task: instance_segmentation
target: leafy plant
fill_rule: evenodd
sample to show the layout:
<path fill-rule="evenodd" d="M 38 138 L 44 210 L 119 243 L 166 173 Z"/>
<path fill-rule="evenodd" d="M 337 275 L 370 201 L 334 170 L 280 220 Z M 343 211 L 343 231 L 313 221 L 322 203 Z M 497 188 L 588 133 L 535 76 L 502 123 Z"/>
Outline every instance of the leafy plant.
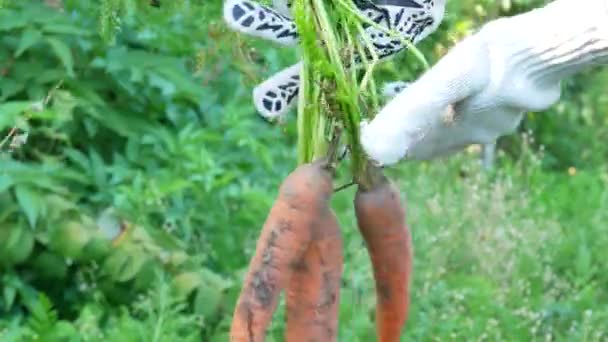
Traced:
<path fill-rule="evenodd" d="M 147 16 L 151 21 L 139 22 L 132 12 L 124 12 L 122 31 L 117 36 L 116 46 L 109 46 L 97 35 L 95 4 L 82 1 L 65 1 L 64 11 L 50 10 L 40 3 L 15 3 L 1 12 L 3 78 L 0 84 L 0 129 L 29 133 L 29 141 L 18 149 L 2 151 L 0 162 L 1 239 L 2 269 L 20 281 L 4 286 L 3 310 L 14 313 L 27 311 L 26 294 L 41 288 L 56 305 L 58 317 L 75 317 L 91 299 L 129 305 L 137 294 L 149 290 L 155 272 L 161 271 L 178 276 L 193 271 L 202 277 L 188 289 L 192 296 L 180 299 L 213 322 L 226 307 L 229 274 L 221 275 L 240 263 L 238 254 L 230 259 L 222 258 L 228 251 L 240 251 L 241 259 L 246 258 L 237 231 L 256 218 L 242 214 L 239 227 L 229 217 L 249 198 L 265 199 L 259 188 L 273 179 L 256 181 L 267 176 L 272 159 L 287 154 L 287 150 L 270 153 L 262 148 L 281 134 L 259 130 L 261 140 L 250 139 L 251 128 L 264 122 L 238 125 L 244 115 L 238 99 L 232 98 L 233 114 L 223 115 L 216 102 L 233 96 L 227 89 L 200 85 L 222 62 L 218 55 L 206 61 L 205 69 L 195 79 L 195 53 L 206 43 L 207 27 L 202 31 L 193 20 L 209 11 L 208 7 L 199 7 L 183 22 L 168 18 L 153 10 L 137 12 L 139 16 Z M 198 227 L 233 227 L 234 240 L 224 239 L 225 232 Z M 261 164 L 252 157 L 255 153 L 266 157 L 266 163 Z M 193 38 L 177 45 L 178 36 Z M 239 78 L 226 79 L 227 84 L 239 83 Z M 203 213 L 198 208 L 198 203 L 207 203 Z M 225 153 L 241 149 L 241 154 Z"/>

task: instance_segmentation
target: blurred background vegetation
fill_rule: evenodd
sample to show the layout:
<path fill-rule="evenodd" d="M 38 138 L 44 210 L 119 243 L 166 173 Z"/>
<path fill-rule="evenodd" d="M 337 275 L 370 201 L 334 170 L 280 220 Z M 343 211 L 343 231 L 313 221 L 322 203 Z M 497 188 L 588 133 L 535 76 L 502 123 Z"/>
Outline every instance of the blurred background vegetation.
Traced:
<path fill-rule="evenodd" d="M 270 125 L 256 115 L 250 97 L 253 85 L 298 59 L 294 51 L 229 32 L 221 19 L 221 0 L 161 1 L 161 8 L 149 6 L 149 0 L 2 0 L 0 12 L 0 140 L 0 173 L 0 341 L 227 341 L 227 331 L 240 283 L 258 233 L 281 179 L 296 165 L 293 117 L 282 127 Z M 482 172 L 475 148 L 433 163 L 405 164 L 390 170 L 406 196 L 416 255 L 411 317 L 403 341 L 608 341 L 608 227 L 608 174 L 605 161 L 608 150 L 608 72 L 596 68 L 563 83 L 563 100 L 545 113 L 529 113 L 519 134 L 501 139 L 494 170 Z M 374 287 L 367 255 L 355 227 L 351 188 L 338 194 L 334 204 L 345 235 L 346 261 L 341 302 L 340 341 L 374 341 Z M 449 0 L 447 17 L 439 30 L 419 46 L 432 64 L 457 41 L 492 18 L 526 11 L 541 5 L 543 1 L 513 0 Z M 414 80 L 423 66 L 404 53 L 378 70 L 380 80 Z M 269 340 L 281 341 L 283 310 L 281 306 Z"/>

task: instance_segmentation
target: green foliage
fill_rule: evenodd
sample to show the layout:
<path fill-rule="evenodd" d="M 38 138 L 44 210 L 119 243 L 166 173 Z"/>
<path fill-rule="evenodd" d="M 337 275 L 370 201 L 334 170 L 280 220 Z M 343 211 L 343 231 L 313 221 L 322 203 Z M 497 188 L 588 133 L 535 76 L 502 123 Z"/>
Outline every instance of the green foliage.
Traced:
<path fill-rule="evenodd" d="M 228 32 L 220 16 L 221 1 L 162 1 L 160 9 L 148 6 L 147 1 L 108 1 L 120 20 L 100 31 L 100 3 L 81 0 L 64 0 L 64 11 L 46 8 L 41 1 L 4 1 L 0 10 L 0 341 L 176 341 L 226 341 L 232 310 L 258 232 L 281 179 L 295 166 L 297 151 L 293 116 L 279 129 L 256 117 L 250 98 L 253 84 L 297 60 L 294 53 Z M 388 170 L 407 195 L 409 219 L 416 250 L 413 304 L 405 340 L 512 340 L 602 341 L 607 338 L 608 269 L 606 264 L 608 177 L 603 167 L 605 146 L 606 72 L 591 72 L 564 83 L 564 101 L 547 113 L 530 115 L 523 128 L 534 133 L 504 139 L 496 173 L 481 173 L 473 154 L 427 164 L 414 164 Z M 370 265 L 355 226 L 351 188 L 337 194 L 334 204 L 345 234 L 346 265 L 341 308 L 340 341 L 373 341 L 374 290 Z M 539 1 L 468 1 L 450 2 L 449 15 L 439 31 L 419 46 L 432 65 L 463 34 L 492 17 L 527 10 Z M 379 67 L 379 80 L 414 79 L 425 67 L 409 54 Z M 269 340 L 280 341 L 283 327 L 281 306 Z M 570 176 L 564 169 L 576 165 Z"/>
<path fill-rule="evenodd" d="M 198 274 L 202 278 L 189 286 L 187 297 L 168 292 L 166 301 L 181 301 L 193 315 L 204 317 L 204 325 L 189 332 L 212 337 L 216 327 L 230 307 L 233 271 L 247 260 L 248 236 L 255 237 L 255 231 L 249 230 L 263 218 L 263 209 L 274 195 L 268 191 L 295 162 L 289 159 L 291 149 L 266 150 L 271 143 L 282 140 L 283 133 L 270 131 L 262 120 L 242 120 L 254 117 L 240 84 L 245 80 L 236 73 L 210 84 L 231 62 L 222 56 L 233 52 L 234 46 L 220 46 L 207 38 L 215 34 L 218 41 L 235 37 L 213 21 L 199 22 L 219 7 L 195 6 L 175 17 L 150 7 L 124 12 L 115 45 L 109 45 L 98 34 L 96 5 L 85 1 L 65 1 L 63 13 L 33 2 L 16 3 L 0 12 L 2 78 L 0 82 L 0 130 L 5 133 L 14 130 L 30 134 L 26 144 L 12 150 L 2 148 L 0 163 L 0 246 L 2 274 L 14 281 L 3 286 L 4 295 L 0 301 L 4 311 L 25 319 L 34 308 L 26 304 L 42 293 L 50 299 L 60 319 L 77 319 L 91 303 L 99 303 L 94 312 L 98 319 L 106 315 L 120 319 L 135 315 L 133 299 L 155 286 L 155 274 L 161 272 L 178 280 L 182 274 Z M 148 330 L 135 320 L 122 323 L 126 327 Z M 100 334 L 111 337 L 112 329 L 100 327 Z M 127 312 L 115 311 L 126 304 Z"/>

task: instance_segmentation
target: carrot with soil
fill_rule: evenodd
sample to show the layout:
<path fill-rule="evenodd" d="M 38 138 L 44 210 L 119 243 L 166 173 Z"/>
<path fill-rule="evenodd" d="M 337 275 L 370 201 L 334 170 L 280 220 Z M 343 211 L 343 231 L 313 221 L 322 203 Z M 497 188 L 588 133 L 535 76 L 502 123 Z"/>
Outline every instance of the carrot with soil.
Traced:
<path fill-rule="evenodd" d="M 343 262 L 342 241 L 341 231 L 335 214 L 330 210 L 320 218 L 320 224 L 314 228 L 312 242 L 301 262 L 296 266 L 286 291 L 287 323 L 285 334 L 286 341 L 336 341 L 337 337 L 339 298 Z"/>
<path fill-rule="evenodd" d="M 261 342 L 265 340 L 266 331 L 272 319 L 281 292 L 287 285 L 292 272 L 301 261 L 312 241 L 313 233 L 330 211 L 329 201 L 333 191 L 333 176 L 324 160 L 301 165 L 288 175 L 281 185 L 277 198 L 270 211 L 257 244 L 255 254 L 252 259 L 235 309 L 230 333 L 231 341 Z"/>
<path fill-rule="evenodd" d="M 397 187 L 379 171 L 370 166 L 371 181 L 370 185 L 360 184 L 354 200 L 355 212 L 359 229 L 366 244 L 373 268 L 377 297 L 376 313 L 377 338 L 379 342 L 387 342 L 400 341 L 401 334 L 408 317 L 409 309 L 409 288 L 411 279 L 413 254 L 411 243 L 411 237 L 405 219 L 405 211 L 402 205 Z"/>

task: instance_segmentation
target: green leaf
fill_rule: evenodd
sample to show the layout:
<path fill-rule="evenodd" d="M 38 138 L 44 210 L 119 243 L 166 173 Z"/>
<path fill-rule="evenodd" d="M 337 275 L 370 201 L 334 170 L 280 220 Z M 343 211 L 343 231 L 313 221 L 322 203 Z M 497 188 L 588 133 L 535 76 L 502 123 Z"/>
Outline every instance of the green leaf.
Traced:
<path fill-rule="evenodd" d="M 3 128 L 14 126 L 16 122 L 17 117 L 31 106 L 31 102 L 19 101 L 9 102 L 4 104 L 0 104 L 0 130 L 5 129 Z"/>
<path fill-rule="evenodd" d="M 23 33 L 20 40 L 17 48 L 13 56 L 18 57 L 22 55 L 22 53 L 37 43 L 41 41 L 42 37 L 41 32 L 33 28 L 29 27 Z"/>
<path fill-rule="evenodd" d="M 10 228 L 7 229 L 9 229 L 8 233 L 8 237 L 5 242 L 4 244 L 4 248 L 8 250 L 13 249 L 19 243 L 21 239 L 24 234 L 24 228 L 19 225 L 15 225 Z"/>
<path fill-rule="evenodd" d="M 8 78 L 4 78 L 0 84 L 0 101 L 3 101 L 23 90 L 26 86 L 21 82 L 19 82 L 13 79 Z"/>
<path fill-rule="evenodd" d="M 13 215 L 14 213 L 18 211 L 18 209 L 16 205 L 12 203 L 7 204 L 3 203 L 1 208 L 0 211 L 0 222 L 6 221 L 7 220 L 9 216 Z"/>
<path fill-rule="evenodd" d="M 37 273 L 43 277 L 47 278 L 56 279 L 61 279 L 65 277 L 67 273 L 67 266 L 63 258 L 56 254 L 49 251 L 44 251 L 36 256 L 31 262 L 34 269 Z"/>
<path fill-rule="evenodd" d="M 58 66 L 56 69 L 47 69 L 36 74 L 35 79 L 36 84 L 42 84 L 55 83 L 68 77 L 64 69 Z"/>
<path fill-rule="evenodd" d="M 197 272 L 184 272 L 174 277 L 173 282 L 173 287 L 176 292 L 177 296 L 187 296 L 198 287 L 202 284 L 202 280 L 201 275 Z"/>
<path fill-rule="evenodd" d="M 56 34 L 62 34 L 80 36 L 89 36 L 93 34 L 90 30 L 86 30 L 76 26 L 65 24 L 48 24 L 43 26 L 43 30 L 46 32 Z"/>
<path fill-rule="evenodd" d="M 140 153 L 139 152 L 139 140 L 136 138 L 130 138 L 127 140 L 126 149 L 125 147 L 126 152 L 126 156 L 128 160 L 132 162 L 136 162 L 139 157 Z"/>
<path fill-rule="evenodd" d="M 0 193 L 3 193 L 9 189 L 14 183 L 14 179 L 11 177 L 9 175 L 0 173 Z"/>
<path fill-rule="evenodd" d="M 219 308 L 223 299 L 222 289 L 210 286 L 207 284 L 202 284 L 198 289 L 194 301 L 194 308 L 195 312 L 205 317 L 211 316 L 215 314 Z"/>
<path fill-rule="evenodd" d="M 87 173 L 91 172 L 90 168 L 91 166 L 89 160 L 85 154 L 78 150 L 74 149 L 65 149 L 64 153 L 69 160 L 70 161 L 78 166 L 84 171 Z"/>
<path fill-rule="evenodd" d="M 0 17 L 0 31 L 7 31 L 26 26 L 29 22 L 26 16 L 18 14 L 14 11 L 5 11 Z"/>
<path fill-rule="evenodd" d="M 12 264 L 16 264 L 21 263 L 28 258 L 34 246 L 34 235 L 28 228 L 21 225 L 14 225 L 4 246 L 6 255 L 3 261 Z"/>
<path fill-rule="evenodd" d="M 8 311 L 12 306 L 16 297 L 17 292 L 15 288 L 9 285 L 5 286 L 4 285 L 3 292 L 5 308 Z"/>
<path fill-rule="evenodd" d="M 53 327 L 51 331 L 41 339 L 45 340 L 62 341 L 78 340 L 80 339 L 75 337 L 81 335 L 77 330 L 74 325 L 67 321 L 58 321 Z"/>
<path fill-rule="evenodd" d="M 170 233 L 165 230 L 159 229 L 154 229 L 149 231 L 150 235 L 157 245 L 164 249 L 171 250 L 181 250 L 186 248 L 183 242 L 174 235 Z"/>
<path fill-rule="evenodd" d="M 63 167 L 58 168 L 49 164 L 27 164 L 13 160 L 6 160 L 8 161 L 3 161 L 2 170 L 11 176 L 15 184 L 27 184 L 53 192 L 64 193 L 65 181 L 57 177 L 59 172 L 66 172 Z"/>
<path fill-rule="evenodd" d="M 121 282 L 125 282 L 130 280 L 137 275 L 137 274 L 148 259 L 146 255 L 139 250 L 122 248 L 114 251 L 111 255 L 106 258 L 104 265 L 104 269 L 114 281 Z"/>
<path fill-rule="evenodd" d="M 57 321 L 57 314 L 53 307 L 52 301 L 42 293 L 39 293 L 37 300 L 31 301 L 27 304 L 31 316 L 29 317 L 28 322 L 29 327 L 39 334 L 44 334 L 51 330 L 55 325 Z"/>
<path fill-rule="evenodd" d="M 100 154 L 94 149 L 90 149 L 89 153 L 91 165 L 91 169 L 95 182 L 98 186 L 102 188 L 107 185 L 107 168 Z"/>
<path fill-rule="evenodd" d="M 15 193 L 18 202 L 21 208 L 25 213 L 28 219 L 29 224 L 33 228 L 35 228 L 38 218 L 42 208 L 42 204 L 40 200 L 40 196 L 35 190 L 28 186 L 24 185 L 18 185 L 15 189 Z"/>
<path fill-rule="evenodd" d="M 66 257 L 79 260 L 83 257 L 83 250 L 92 237 L 92 229 L 82 222 L 73 220 L 75 221 L 64 222 L 55 224 L 49 231 L 49 244 L 52 250 Z"/>
<path fill-rule="evenodd" d="M 174 83 L 167 80 L 155 74 L 151 74 L 149 77 L 149 81 L 151 86 L 158 88 L 161 92 L 163 96 L 171 97 L 176 91 L 176 87 Z"/>
<path fill-rule="evenodd" d="M 67 45 L 62 41 L 52 37 L 47 39 L 47 41 L 51 47 L 56 56 L 59 58 L 67 72 L 70 77 L 74 76 L 73 68 L 74 64 L 73 63 L 73 59 L 71 51 L 68 45 Z"/>
<path fill-rule="evenodd" d="M 58 90 L 54 94 L 54 99 L 53 103 L 52 108 L 55 112 L 57 121 L 68 121 L 72 119 L 72 114 L 77 104 L 76 100 L 71 92 Z"/>

